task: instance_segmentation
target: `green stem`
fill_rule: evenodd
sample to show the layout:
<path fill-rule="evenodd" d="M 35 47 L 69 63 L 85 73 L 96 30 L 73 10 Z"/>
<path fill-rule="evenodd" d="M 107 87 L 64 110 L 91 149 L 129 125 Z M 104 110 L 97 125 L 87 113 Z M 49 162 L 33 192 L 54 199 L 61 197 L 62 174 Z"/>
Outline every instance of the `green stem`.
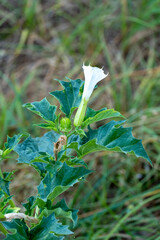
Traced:
<path fill-rule="evenodd" d="M 0 169 L 0 177 L 3 178 L 3 174 L 1 168 Z"/>
<path fill-rule="evenodd" d="M 5 236 L 9 233 L 7 231 L 1 223 L 0 224 L 0 230 Z"/>
<path fill-rule="evenodd" d="M 77 131 L 74 129 L 74 130 L 70 132 L 67 136 L 67 139 L 73 134 Z"/>

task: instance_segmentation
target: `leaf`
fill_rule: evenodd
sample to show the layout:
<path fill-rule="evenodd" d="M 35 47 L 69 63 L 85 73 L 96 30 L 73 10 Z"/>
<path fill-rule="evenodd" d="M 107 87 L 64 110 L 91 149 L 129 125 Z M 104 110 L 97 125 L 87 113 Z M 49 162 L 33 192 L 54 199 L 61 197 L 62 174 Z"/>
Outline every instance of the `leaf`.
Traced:
<path fill-rule="evenodd" d="M 33 228 L 29 231 L 28 227 L 27 226 L 23 220 L 18 220 L 20 219 L 13 220 L 10 222 L 2 222 L 3 226 L 9 231 L 11 232 L 11 233 L 7 235 L 6 240 L 31 240 L 29 239 L 36 240 L 62 240 L 64 239 L 63 236 L 66 235 L 72 234 L 73 233 L 69 230 L 67 225 L 62 225 L 55 217 L 54 213 L 47 217 L 48 218 L 43 217 L 42 221 L 37 226 Z"/>
<path fill-rule="evenodd" d="M 0 189 L 5 193 L 8 195 L 10 195 L 9 188 L 10 181 L 3 179 L 0 177 Z"/>
<path fill-rule="evenodd" d="M 72 234 L 73 233 L 69 230 L 67 225 L 63 225 L 55 218 L 55 214 L 53 213 L 48 217 L 43 217 L 42 221 L 37 226 L 33 228 L 29 231 L 28 227 L 27 226 L 23 220 L 16 219 L 11 221 L 12 222 L 2 222 L 3 226 L 9 231 L 11 232 L 11 233 L 7 235 L 6 240 L 30 240 L 28 239 L 37 240 L 60 240 L 64 239 L 63 236 L 66 235 Z"/>
<path fill-rule="evenodd" d="M 72 134 L 68 139 L 67 143 L 67 147 L 70 148 L 75 149 L 77 152 L 80 147 L 81 147 L 81 143 L 82 141 L 79 135 Z"/>
<path fill-rule="evenodd" d="M 12 137 L 7 136 L 7 141 L 4 145 L 4 148 L 5 146 L 3 153 L 2 151 L 2 156 L 1 160 L 3 160 L 17 145 L 20 141 L 22 137 L 26 137 L 28 136 L 27 132 L 26 134 L 22 134 L 16 135 Z"/>
<path fill-rule="evenodd" d="M 47 240 L 52 239 L 50 240 L 58 239 L 63 239 L 62 237 L 58 238 L 57 234 L 58 235 L 69 235 L 73 233 L 69 230 L 67 225 L 63 225 L 55 218 L 55 214 L 53 212 L 51 215 L 46 218 L 47 217 L 43 217 L 43 218 L 39 225 L 33 228 L 30 232 L 30 239 L 35 240 Z M 57 238 L 52 238 L 52 236 L 56 237 L 57 236 Z"/>
<path fill-rule="evenodd" d="M 88 132 L 86 132 L 87 137 L 84 137 L 82 140 L 78 139 L 68 145 L 68 148 L 74 148 L 78 153 L 80 157 L 84 156 L 89 153 L 97 151 L 107 150 L 111 151 L 127 153 L 136 155 L 136 157 L 141 157 L 145 159 L 152 165 L 152 163 L 144 149 L 142 143 L 142 141 L 133 137 L 132 132 L 132 128 L 125 128 L 121 126 L 119 127 L 124 121 L 111 121 L 105 125 L 100 127 L 96 130 L 92 130 L 91 127 Z M 73 135 L 72 139 L 73 141 L 75 137 Z"/>
<path fill-rule="evenodd" d="M 24 135 L 25 137 L 25 134 L 19 134 L 17 135 L 16 135 L 12 137 L 7 136 L 7 142 L 5 144 L 5 149 L 10 149 L 11 150 L 15 148 L 13 147 L 17 147 L 16 146 L 19 142 Z"/>
<path fill-rule="evenodd" d="M 84 162 L 85 161 L 76 157 L 74 158 L 70 158 L 66 160 L 67 165 L 72 166 L 83 165 L 81 166 L 87 167 L 87 164 Z"/>
<path fill-rule="evenodd" d="M 54 122 L 56 118 L 55 111 L 56 113 L 56 106 L 51 105 L 46 98 L 45 98 L 40 101 L 29 103 L 24 104 L 23 107 L 27 108 L 28 109 L 41 117 L 45 120 L 49 121 Z"/>
<path fill-rule="evenodd" d="M 34 196 L 29 197 L 27 200 L 29 201 L 26 203 L 21 204 L 25 207 L 26 210 L 25 213 L 27 215 L 31 215 L 32 213 L 32 207 L 36 199 L 36 197 Z"/>
<path fill-rule="evenodd" d="M 15 149 L 14 150 L 19 156 L 19 158 L 17 159 L 19 163 L 25 163 L 34 166 L 40 173 L 44 173 L 46 170 L 45 168 L 47 164 L 39 160 L 39 162 L 37 162 L 39 157 L 43 154 L 42 153 L 50 155 L 52 158 L 54 155 L 54 144 L 52 143 L 57 142 L 57 141 L 60 135 L 53 131 L 51 131 L 47 133 L 43 135 L 45 136 L 35 138 L 29 137 L 23 142 L 17 145 Z M 32 161 L 36 158 L 36 162 Z"/>
<path fill-rule="evenodd" d="M 97 122 L 101 120 L 107 119 L 108 118 L 119 117 L 126 118 L 123 116 L 118 112 L 113 109 L 104 109 L 104 108 L 98 111 L 94 111 L 93 109 L 88 108 L 87 110 L 87 114 L 85 114 L 89 117 L 85 118 L 85 119 L 83 123 L 82 124 L 82 128 L 84 128 L 91 124 L 95 122 Z"/>
<path fill-rule="evenodd" d="M 2 191 L 1 190 L 0 201 L 0 212 L 4 214 L 5 213 L 6 213 L 5 209 L 8 207 L 10 207 L 10 203 L 9 205 L 10 201 L 10 198 L 11 200 L 12 196 L 8 196 L 7 198 L 6 194 Z"/>
<path fill-rule="evenodd" d="M 3 213 L 1 211 L 0 213 L 0 221 L 4 221 L 6 219 Z"/>
<path fill-rule="evenodd" d="M 43 123 L 35 124 L 33 125 L 41 128 L 43 128 L 48 129 L 56 131 L 58 129 L 54 126 L 56 125 L 52 122 L 48 122 L 50 123 Z"/>
<path fill-rule="evenodd" d="M 54 206 L 52 208 L 56 214 L 57 215 L 61 217 L 70 218 L 73 222 L 73 226 L 74 228 L 77 223 L 78 215 L 77 217 L 78 210 L 69 208 L 68 207 L 66 204 L 65 200 L 63 199 Z"/>
<path fill-rule="evenodd" d="M 79 79 L 75 80 L 70 80 L 72 79 L 66 78 L 70 81 L 68 82 L 60 80 L 59 79 L 59 83 L 64 87 L 64 90 L 60 91 L 56 91 L 49 93 L 58 99 L 61 105 L 61 109 L 66 115 L 68 117 L 70 116 L 75 108 L 79 106 L 81 100 L 81 96 L 79 95 L 80 89 L 84 82 L 85 81 L 83 81 Z"/>
<path fill-rule="evenodd" d="M 25 214 L 30 215 L 32 214 L 32 212 L 37 205 L 41 211 L 41 217 L 38 218 L 40 219 L 44 216 L 48 216 L 48 214 L 55 213 L 56 217 L 64 218 L 68 218 L 73 221 L 73 226 L 75 226 L 77 222 L 78 217 L 77 214 L 78 210 L 69 208 L 68 207 L 66 204 L 64 199 L 63 199 L 57 203 L 55 204 L 57 205 L 52 205 L 52 202 L 49 200 L 48 200 L 45 202 L 39 198 L 37 198 L 32 196 L 26 200 L 28 200 L 28 202 L 23 204 L 23 205 L 26 209 Z"/>
<path fill-rule="evenodd" d="M 51 175 L 55 174 L 56 171 L 57 173 L 58 169 L 60 169 L 62 167 L 63 163 L 62 162 L 57 160 L 58 161 L 53 161 L 49 163 L 46 167 L 46 169 L 50 174 Z"/>
<path fill-rule="evenodd" d="M 30 216 L 31 215 L 33 214 L 35 207 L 39 206 L 37 207 L 40 207 L 38 208 L 42 210 L 46 208 L 47 207 L 48 209 L 48 202 L 45 202 L 37 196 L 32 196 L 27 199 L 29 201 L 26 203 L 21 204 L 25 207 L 25 210 L 26 208 L 25 214 Z M 43 213 L 42 217 L 44 215 Z"/>
<path fill-rule="evenodd" d="M 73 168 L 75 167 L 70 167 L 64 162 L 62 166 L 59 171 L 55 172 L 52 177 L 49 173 L 47 173 L 45 178 L 43 179 L 38 187 L 38 192 L 40 196 L 43 201 L 47 201 L 47 199 L 51 200 L 52 201 L 58 196 L 72 186 L 79 181 L 79 179 L 92 172 L 92 171 L 89 170 L 83 167 L 79 167 Z"/>
<path fill-rule="evenodd" d="M 9 222 L 2 222 L 3 226 L 9 231 L 11 232 L 11 234 L 7 234 L 7 238 L 6 236 L 5 240 L 29 240 L 29 232 L 28 228 L 23 220 L 16 219 Z"/>
<path fill-rule="evenodd" d="M 11 181 L 12 179 L 13 174 L 17 171 L 15 170 L 11 171 L 13 172 L 3 172 L 4 179 L 8 181 Z"/>
<path fill-rule="evenodd" d="M 84 130 L 80 129 L 75 129 L 75 134 L 80 136 L 81 138 L 87 135 L 85 133 Z"/>

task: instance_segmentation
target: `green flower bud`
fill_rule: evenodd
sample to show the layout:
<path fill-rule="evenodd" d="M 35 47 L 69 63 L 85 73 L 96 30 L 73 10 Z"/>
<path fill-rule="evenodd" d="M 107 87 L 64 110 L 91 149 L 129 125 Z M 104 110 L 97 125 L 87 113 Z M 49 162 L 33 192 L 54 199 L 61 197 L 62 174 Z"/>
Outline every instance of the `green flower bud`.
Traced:
<path fill-rule="evenodd" d="M 79 127 L 82 123 L 84 119 L 86 111 L 88 100 L 82 98 L 82 100 L 78 109 L 75 116 L 74 121 L 74 125 L 77 127 Z"/>
<path fill-rule="evenodd" d="M 61 118 L 60 123 L 60 127 L 61 131 L 68 132 L 70 131 L 72 127 L 71 124 L 71 120 L 69 118 L 65 117 L 63 118 Z"/>

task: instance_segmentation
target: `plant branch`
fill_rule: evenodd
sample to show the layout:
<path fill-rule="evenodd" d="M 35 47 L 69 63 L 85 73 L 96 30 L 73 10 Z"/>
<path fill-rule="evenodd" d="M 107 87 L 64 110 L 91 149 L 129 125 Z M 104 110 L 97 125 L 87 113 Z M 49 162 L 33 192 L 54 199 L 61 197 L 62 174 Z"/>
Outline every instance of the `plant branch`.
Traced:
<path fill-rule="evenodd" d="M 1 168 L 0 169 L 0 177 L 3 178 L 3 174 Z"/>

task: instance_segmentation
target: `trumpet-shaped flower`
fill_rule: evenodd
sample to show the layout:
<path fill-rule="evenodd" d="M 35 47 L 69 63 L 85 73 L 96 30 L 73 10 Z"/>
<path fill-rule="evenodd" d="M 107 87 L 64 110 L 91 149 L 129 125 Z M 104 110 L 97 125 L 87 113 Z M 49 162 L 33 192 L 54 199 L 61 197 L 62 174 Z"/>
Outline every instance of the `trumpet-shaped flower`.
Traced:
<path fill-rule="evenodd" d="M 108 74 L 104 74 L 104 70 L 97 67 L 91 67 L 90 65 L 88 66 L 83 65 L 84 74 L 85 78 L 84 91 L 83 90 L 82 100 L 79 107 L 74 119 L 74 125 L 76 126 L 80 126 L 82 123 L 84 119 L 87 106 L 88 101 L 93 91 L 96 84 L 100 81 L 106 77 L 107 77 Z"/>

